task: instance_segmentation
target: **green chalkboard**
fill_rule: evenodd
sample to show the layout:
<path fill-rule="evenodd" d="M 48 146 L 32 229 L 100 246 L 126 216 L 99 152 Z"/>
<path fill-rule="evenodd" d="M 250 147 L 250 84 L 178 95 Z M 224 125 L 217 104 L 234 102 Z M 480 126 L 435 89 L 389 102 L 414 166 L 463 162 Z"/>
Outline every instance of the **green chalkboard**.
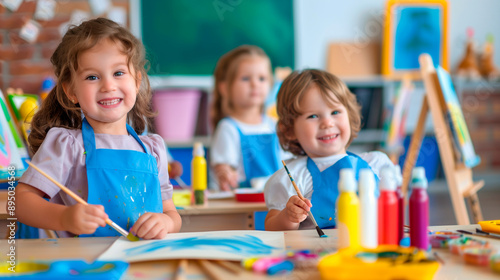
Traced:
<path fill-rule="evenodd" d="M 219 57 L 230 50 L 242 44 L 250 44 L 260 46 L 270 56 L 273 66 L 282 66 L 294 67 L 293 1 L 289 0 L 184 0 L 173 0 L 163 1 L 141 0 L 141 27 L 142 39 L 147 51 L 148 58 L 151 64 L 149 75 L 211 75 Z"/>

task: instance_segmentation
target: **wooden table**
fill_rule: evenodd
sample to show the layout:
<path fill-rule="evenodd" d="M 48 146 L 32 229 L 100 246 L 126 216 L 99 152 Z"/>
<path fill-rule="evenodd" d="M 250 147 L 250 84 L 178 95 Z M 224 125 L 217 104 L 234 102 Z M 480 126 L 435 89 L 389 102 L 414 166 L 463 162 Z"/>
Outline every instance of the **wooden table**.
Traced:
<path fill-rule="evenodd" d="M 239 202 L 232 198 L 226 199 L 208 200 L 207 205 L 197 205 L 184 207 L 178 210 L 183 222 L 181 230 L 183 232 L 207 231 L 222 230 L 247 230 L 255 229 L 254 220 L 254 212 L 259 211 L 268 211 L 265 202 Z"/>
<path fill-rule="evenodd" d="M 29 260 L 76 259 L 83 259 L 92 262 L 112 244 L 115 238 L 62 238 L 60 239 L 46 239 L 16 240 L 16 257 L 18 261 Z M 459 256 L 453 255 L 446 249 L 434 249 L 445 262 L 440 267 L 434 278 L 438 280 L 480 279 L 484 280 L 499 279 L 499 275 L 494 273 L 490 268 L 474 266 L 464 264 Z M 319 249 L 336 250 L 336 230 L 324 230 L 329 238 L 318 238 L 316 230 L 306 230 L 302 231 L 290 231 L 284 232 L 286 248 L 291 250 L 310 249 Z M 171 279 L 177 264 L 177 260 L 165 260 L 163 261 L 155 261 L 135 263 L 131 263 L 126 275 L 123 279 Z M 264 275 L 258 275 L 248 271 L 244 271 L 237 277 L 229 272 L 217 266 L 212 266 L 222 279 L 298 279 L 302 280 L 313 279 L 320 279 L 317 269 L 301 270 L 296 269 L 292 275 L 271 277 Z M 197 266 L 190 261 L 188 274 L 186 279 L 207 279 Z M 452 230 L 459 229 L 472 230 L 479 225 L 472 225 L 468 226 L 446 226 L 432 227 L 433 230 Z M 7 240 L 0 240 L 1 261 L 6 258 Z M 500 251 L 500 240 L 490 239 L 484 239 L 491 242 L 496 249 Z"/>

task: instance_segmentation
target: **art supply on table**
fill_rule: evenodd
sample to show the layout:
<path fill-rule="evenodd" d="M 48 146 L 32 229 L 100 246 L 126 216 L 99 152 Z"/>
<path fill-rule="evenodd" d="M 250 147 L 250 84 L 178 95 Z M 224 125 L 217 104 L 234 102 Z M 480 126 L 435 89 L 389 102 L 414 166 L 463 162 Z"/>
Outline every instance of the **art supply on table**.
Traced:
<path fill-rule="evenodd" d="M 456 239 L 462 237 L 462 235 L 454 232 L 448 231 L 442 231 L 440 232 L 434 232 L 434 233 L 430 235 L 430 243 L 433 249 L 434 248 L 448 248 L 448 242 L 451 240 Z"/>
<path fill-rule="evenodd" d="M 495 235 L 485 232 L 472 232 L 464 230 L 455 230 L 458 232 L 464 234 L 473 235 L 483 237 L 496 239 L 500 239 L 500 236 Z"/>
<path fill-rule="evenodd" d="M 202 143 L 196 142 L 193 147 L 193 151 L 192 168 L 192 187 L 194 194 L 194 200 L 195 204 L 200 205 L 205 204 L 206 200 L 207 178 L 207 165 L 205 157 L 205 152 Z"/>
<path fill-rule="evenodd" d="M 251 188 L 239 188 L 234 190 L 234 196 L 236 201 L 245 202 L 265 202 L 265 200 L 264 193 L 260 190 L 255 189 Z"/>
<path fill-rule="evenodd" d="M 479 224 L 480 225 L 482 230 L 486 232 L 500 234 L 500 220 L 492 220 L 488 221 L 480 221 Z"/>
<path fill-rule="evenodd" d="M 487 266 L 489 265 L 490 257 L 493 253 L 494 252 L 492 248 L 468 248 L 463 251 L 463 257 L 465 262 L 469 264 L 477 265 L 482 266 Z"/>
<path fill-rule="evenodd" d="M 401 279 L 412 280 L 432 280 L 439 267 L 439 263 L 435 260 L 428 258 L 426 252 L 412 247 L 405 248 L 394 245 L 380 245 L 375 249 L 364 249 L 360 248 L 356 251 L 350 250 L 340 250 L 321 259 L 318 266 L 322 280 L 372 279 L 383 280 Z"/>
<path fill-rule="evenodd" d="M 175 273 L 175 280 L 185 280 L 188 268 L 188 260 L 186 259 L 180 259 Z"/>
<path fill-rule="evenodd" d="M 470 248 L 489 248 L 490 246 L 489 242 L 481 240 L 475 239 L 465 236 L 463 236 L 463 237 L 455 239 L 449 240 L 448 245 L 449 249 L 452 254 L 461 255 L 465 249 Z"/>
<path fill-rule="evenodd" d="M 175 206 L 190 206 L 192 201 L 192 192 L 191 190 L 181 189 L 174 189 L 172 195 L 172 200 Z"/>
<path fill-rule="evenodd" d="M 282 163 L 286 171 L 293 186 L 297 193 L 298 197 L 302 200 L 304 200 L 305 199 L 300 191 L 288 169 L 286 165 L 285 161 L 282 160 Z M 319 236 L 322 237 L 327 237 L 319 226 L 314 218 L 313 214 L 309 210 L 308 214 L 314 225 Z"/>
<path fill-rule="evenodd" d="M 14 279 L 56 279 L 54 280 L 77 279 L 110 280 L 119 279 L 124 275 L 129 265 L 128 263 L 120 261 L 112 261 L 108 262 L 96 261 L 92 263 L 88 263 L 82 260 L 58 260 L 51 262 L 40 261 L 20 262 L 16 263 L 14 271 L 10 270 L 13 267 L 7 262 L 3 262 L 0 266 L 0 278 L 8 277 Z"/>
<path fill-rule="evenodd" d="M 436 259 L 438 261 L 442 264 L 445 264 L 445 262 L 439 255 L 435 250 L 433 253 L 433 255 Z"/>
<path fill-rule="evenodd" d="M 242 272 L 241 271 L 240 267 L 235 264 L 232 263 L 232 262 L 220 260 L 215 260 L 212 262 L 214 262 L 223 268 L 232 273 L 236 275 L 238 275 Z"/>
<path fill-rule="evenodd" d="M 245 269 L 255 271 L 253 272 L 265 273 L 269 275 L 281 274 L 290 272 L 295 268 L 312 269 L 316 268 L 320 256 L 325 253 L 322 251 L 313 252 L 309 250 L 301 250 L 299 251 L 289 251 L 283 256 L 261 257 L 254 257 L 248 258 L 242 261 L 241 264 Z"/>
<path fill-rule="evenodd" d="M 375 191 L 376 185 L 374 175 L 371 169 L 361 169 L 359 175 L 359 189 L 360 211 L 360 231 L 361 236 L 360 243 L 365 248 L 376 248 L 378 245 L 378 205 L 377 199 L 375 196 Z"/>
<path fill-rule="evenodd" d="M 289 272 L 293 270 L 294 266 L 292 262 L 283 258 L 277 257 L 265 257 L 257 259 L 254 263 L 253 261 L 252 268 L 253 271 L 259 273 L 265 273 L 269 275 L 283 274 Z"/>
<path fill-rule="evenodd" d="M 360 237 L 359 200 L 356 194 L 356 183 L 353 169 L 348 168 L 340 169 L 340 176 L 338 184 L 340 193 L 336 205 L 337 212 L 336 219 L 337 217 L 338 241 L 338 245 L 339 249 L 350 248 L 356 248 L 360 246 Z"/>
<path fill-rule="evenodd" d="M 217 274 L 217 273 L 213 268 L 211 265 L 208 260 L 200 259 L 199 258 L 198 263 L 199 265 L 202 270 L 210 279 L 215 280 L 222 280 L 221 276 Z"/>
<path fill-rule="evenodd" d="M 89 204 L 69 189 L 63 185 L 58 182 L 50 176 L 36 166 L 32 163 L 26 159 L 26 163 L 32 167 L 52 182 L 67 194 L 78 202 L 85 205 Z M 112 221 L 108 218 L 105 222 L 110 226 L 121 234 L 129 240 L 132 241 L 139 241 L 139 238 L 131 233 L 128 232 L 117 224 Z"/>
<path fill-rule="evenodd" d="M 429 237 L 428 233 L 429 219 L 429 200 L 427 190 L 428 183 L 425 174 L 425 169 L 422 167 L 415 167 L 413 171 L 411 184 L 412 188 L 412 192 L 409 201 L 410 227 L 410 241 L 412 246 L 425 250 L 429 247 Z"/>
<path fill-rule="evenodd" d="M 495 255 L 491 256 L 490 261 L 490 266 L 493 271 L 497 273 L 500 273 L 500 254 Z"/>
<path fill-rule="evenodd" d="M 480 229 L 477 228 L 475 229 L 477 234 L 483 235 L 489 237 L 496 238 L 500 239 L 500 234 L 488 232 L 484 231 Z"/>
<path fill-rule="evenodd" d="M 380 194 L 378 201 L 378 240 L 379 244 L 388 244 L 397 245 L 399 244 L 398 235 L 399 228 L 398 223 L 399 222 L 398 215 L 398 198 L 396 192 L 396 182 L 394 176 L 394 174 L 390 168 L 383 168 L 380 173 L 381 177 L 379 184 Z"/>
<path fill-rule="evenodd" d="M 404 235 L 405 213 L 405 200 L 406 198 L 404 193 L 403 195 L 402 186 L 402 182 L 403 180 L 400 165 L 396 165 L 395 168 L 396 168 L 395 172 L 396 184 L 397 188 L 396 189 L 396 194 L 398 201 L 398 244 L 403 239 Z"/>

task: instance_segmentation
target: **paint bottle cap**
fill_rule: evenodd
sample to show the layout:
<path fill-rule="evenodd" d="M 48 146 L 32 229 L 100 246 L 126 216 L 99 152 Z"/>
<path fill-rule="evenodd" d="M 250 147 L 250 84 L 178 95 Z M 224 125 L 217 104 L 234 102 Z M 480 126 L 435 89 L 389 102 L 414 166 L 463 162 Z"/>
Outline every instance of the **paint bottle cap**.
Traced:
<path fill-rule="evenodd" d="M 203 145 L 201 142 L 195 142 L 193 146 L 193 156 L 205 157 L 205 153 Z"/>
<path fill-rule="evenodd" d="M 402 174 L 400 165 L 395 165 L 395 172 L 396 184 L 397 186 L 401 186 L 402 184 Z"/>
<path fill-rule="evenodd" d="M 371 169 L 361 169 L 359 175 L 359 180 L 358 184 L 359 188 L 359 192 L 360 196 L 368 195 L 372 195 L 374 194 L 375 186 L 375 180 L 374 175 Z"/>
<path fill-rule="evenodd" d="M 353 170 L 349 168 L 345 168 L 340 170 L 339 187 L 340 191 L 349 192 L 355 192 L 357 188 Z"/>
<path fill-rule="evenodd" d="M 393 170 L 391 169 L 393 168 L 385 167 L 381 169 L 380 176 L 380 181 L 379 186 L 380 190 L 391 191 L 395 191 L 396 189 L 396 182 Z"/>
<path fill-rule="evenodd" d="M 425 173 L 425 169 L 422 167 L 415 167 L 412 173 L 412 179 L 411 184 L 413 188 L 419 188 L 426 189 L 428 184 Z"/>

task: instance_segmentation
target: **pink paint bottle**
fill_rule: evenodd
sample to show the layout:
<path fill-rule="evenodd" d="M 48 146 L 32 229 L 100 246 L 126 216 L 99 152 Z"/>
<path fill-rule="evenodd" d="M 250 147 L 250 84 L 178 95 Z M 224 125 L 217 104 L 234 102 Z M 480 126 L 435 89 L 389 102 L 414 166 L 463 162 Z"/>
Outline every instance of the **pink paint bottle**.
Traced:
<path fill-rule="evenodd" d="M 416 167 L 413 171 L 411 184 L 412 186 L 412 192 L 409 201 L 410 232 L 410 237 L 411 245 L 420 249 L 427 250 L 429 246 L 428 228 L 429 224 L 429 201 L 427 191 L 428 183 L 425 174 L 425 169 L 422 167 Z"/>
<path fill-rule="evenodd" d="M 396 165 L 395 168 L 395 175 L 397 188 L 396 192 L 398 200 L 398 245 L 404 236 L 405 213 L 405 197 L 403 193 L 402 192 L 402 178 L 401 169 L 399 165 Z"/>
<path fill-rule="evenodd" d="M 389 244 L 398 245 L 398 199 L 396 193 L 396 184 L 392 168 L 386 168 L 381 169 L 379 186 L 380 190 L 380 195 L 378 199 L 378 236 L 379 244 Z"/>

